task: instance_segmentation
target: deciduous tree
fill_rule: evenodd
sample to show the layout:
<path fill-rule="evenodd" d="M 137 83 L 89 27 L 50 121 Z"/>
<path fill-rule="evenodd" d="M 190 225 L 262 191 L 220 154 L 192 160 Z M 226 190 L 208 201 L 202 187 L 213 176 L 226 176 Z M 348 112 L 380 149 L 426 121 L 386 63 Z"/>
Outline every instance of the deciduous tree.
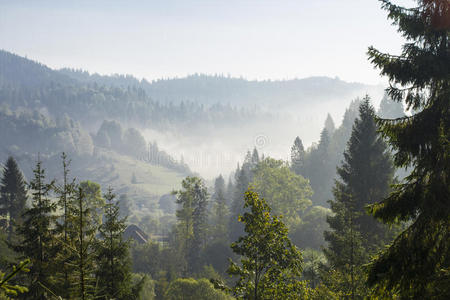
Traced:
<path fill-rule="evenodd" d="M 302 269 L 302 257 L 300 251 L 293 245 L 288 237 L 288 230 L 279 217 L 270 215 L 270 208 L 260 196 L 249 188 L 245 195 L 245 207 L 250 210 L 238 218 L 245 226 L 245 235 L 230 245 L 235 253 L 242 256 L 240 264 L 231 262 L 228 273 L 239 277 L 231 291 L 236 297 L 246 299 L 302 299 L 306 293 L 305 283 L 300 280 Z"/>

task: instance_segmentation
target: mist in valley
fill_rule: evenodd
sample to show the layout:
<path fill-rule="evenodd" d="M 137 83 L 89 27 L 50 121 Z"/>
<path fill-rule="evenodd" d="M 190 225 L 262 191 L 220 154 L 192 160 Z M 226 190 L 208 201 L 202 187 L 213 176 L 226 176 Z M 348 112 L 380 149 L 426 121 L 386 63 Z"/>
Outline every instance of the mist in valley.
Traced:
<path fill-rule="evenodd" d="M 305 99 L 300 95 L 288 95 L 299 100 L 279 105 L 275 104 L 283 101 L 283 95 L 268 99 L 254 110 L 264 113 L 264 118 L 258 117 L 250 117 L 238 127 L 231 124 L 215 124 L 213 119 L 210 124 L 199 124 L 188 130 L 160 131 L 149 128 L 142 128 L 142 132 L 147 141 L 155 141 L 176 159 L 183 160 L 192 170 L 209 180 L 220 174 L 226 177 L 235 170 L 238 163 L 242 163 L 246 152 L 256 148 L 261 154 L 283 160 L 289 160 L 293 143 L 297 135 L 301 138 L 306 148 L 317 145 L 328 114 L 332 117 L 336 127 L 340 126 L 345 112 L 352 100 L 363 98 L 366 94 L 370 96 L 374 106 L 378 107 L 384 92 L 382 86 L 367 86 L 367 87 L 349 91 L 342 98 L 324 97 L 314 97 L 314 93 L 310 94 L 310 99 Z M 317 93 L 320 93 L 321 86 L 317 86 Z M 234 94 L 231 89 L 230 94 Z"/>

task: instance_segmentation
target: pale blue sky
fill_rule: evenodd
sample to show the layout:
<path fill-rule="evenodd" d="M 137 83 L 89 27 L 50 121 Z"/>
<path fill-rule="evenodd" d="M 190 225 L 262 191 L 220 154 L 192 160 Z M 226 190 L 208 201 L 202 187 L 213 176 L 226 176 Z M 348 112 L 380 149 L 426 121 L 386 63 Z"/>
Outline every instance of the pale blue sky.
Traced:
<path fill-rule="evenodd" d="M 375 0 L 315 0 L 311 1 L 228 0 L 224 1 L 212 0 L 163 0 L 159 1 L 129 0 L 24 1 L 0 0 L 0 48 L 41 62 L 53 68 L 72 67 L 105 74 L 118 73 L 130 74 L 150 80 L 165 77 L 184 76 L 191 73 L 226 74 L 253 79 L 277 79 L 300 78 L 317 75 L 338 76 L 343 80 L 370 83 L 384 82 L 367 60 L 366 52 L 369 45 L 391 52 L 399 52 L 404 41 L 386 18 L 386 12 L 380 9 L 380 3 Z M 399 4 L 411 4 L 410 0 L 402 0 Z"/>

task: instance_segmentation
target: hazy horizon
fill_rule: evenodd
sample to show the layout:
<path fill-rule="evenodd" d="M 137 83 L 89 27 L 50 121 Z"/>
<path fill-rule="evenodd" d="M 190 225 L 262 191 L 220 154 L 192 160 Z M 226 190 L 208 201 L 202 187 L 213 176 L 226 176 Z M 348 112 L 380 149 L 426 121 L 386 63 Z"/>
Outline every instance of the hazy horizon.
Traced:
<path fill-rule="evenodd" d="M 144 77 L 140 77 L 132 73 L 117 73 L 119 72 L 105 73 L 99 72 L 95 70 L 89 70 L 75 66 L 52 67 L 45 62 L 29 56 L 27 55 L 23 55 L 7 49 L 0 48 L 0 51 L 5 51 L 25 58 L 45 66 L 55 71 L 60 71 L 65 69 L 77 71 L 88 72 L 90 76 L 95 75 L 110 77 L 119 76 L 131 76 L 140 81 L 145 80 L 150 83 L 165 80 L 185 79 L 194 76 L 220 77 L 230 79 L 238 79 L 250 82 L 281 82 L 299 80 L 303 80 L 313 78 L 327 78 L 340 80 L 347 83 L 355 83 L 373 86 L 385 86 L 384 82 L 372 83 L 368 83 L 356 80 L 354 81 L 349 81 L 339 77 L 340 76 L 333 76 L 324 74 L 322 75 L 315 75 L 300 77 L 284 78 L 280 79 L 276 78 L 248 78 L 244 76 L 235 76 L 231 74 L 219 73 L 203 73 L 192 71 L 194 72 L 181 75 L 177 75 L 166 77 L 156 77 L 152 79 Z"/>

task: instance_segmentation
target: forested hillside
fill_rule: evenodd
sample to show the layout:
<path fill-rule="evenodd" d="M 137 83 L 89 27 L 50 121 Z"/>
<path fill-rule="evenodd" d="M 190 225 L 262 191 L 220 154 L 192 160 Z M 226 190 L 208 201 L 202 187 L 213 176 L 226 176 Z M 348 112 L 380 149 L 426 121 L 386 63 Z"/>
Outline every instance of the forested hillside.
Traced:
<path fill-rule="evenodd" d="M 372 86 L 359 83 L 348 83 L 337 78 L 321 77 L 312 77 L 303 79 L 266 81 L 251 81 L 241 78 L 234 78 L 221 75 L 214 75 L 196 74 L 181 78 L 155 80 L 151 82 L 144 79 L 140 80 L 130 75 L 116 75 L 108 76 L 96 74 L 90 74 L 86 71 L 69 69 L 62 69 L 58 72 L 80 81 L 88 83 L 95 83 L 108 86 L 126 88 L 130 86 L 142 88 L 153 99 L 159 102 L 166 103 L 196 102 L 209 105 L 219 103 L 235 105 L 240 107 L 253 106 L 263 106 L 268 105 L 268 107 L 301 105 L 305 103 L 318 102 L 326 102 L 332 98 L 351 98 L 364 93 L 378 94 L 382 90 L 382 86 Z"/>

